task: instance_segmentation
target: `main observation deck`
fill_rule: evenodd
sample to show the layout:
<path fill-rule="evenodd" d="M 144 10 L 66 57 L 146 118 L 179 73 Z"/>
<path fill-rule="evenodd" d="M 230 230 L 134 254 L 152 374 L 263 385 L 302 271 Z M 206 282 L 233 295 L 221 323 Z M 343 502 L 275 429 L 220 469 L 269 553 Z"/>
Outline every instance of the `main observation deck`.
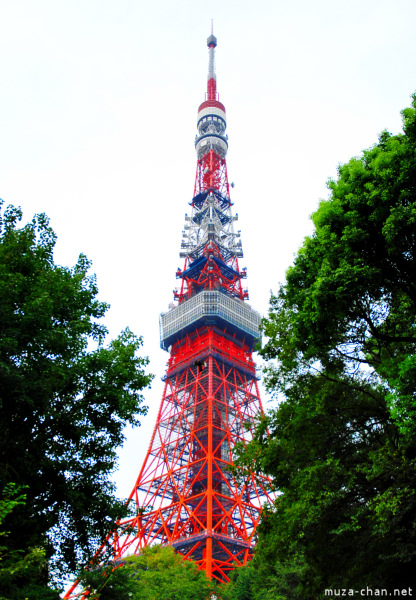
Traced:
<path fill-rule="evenodd" d="M 202 291 L 166 313 L 160 314 L 160 336 L 162 349 L 166 350 L 178 340 L 203 325 L 210 325 L 217 326 L 244 342 L 252 349 L 260 337 L 259 329 L 261 318 L 260 314 L 243 301 L 231 297 L 219 291 Z"/>

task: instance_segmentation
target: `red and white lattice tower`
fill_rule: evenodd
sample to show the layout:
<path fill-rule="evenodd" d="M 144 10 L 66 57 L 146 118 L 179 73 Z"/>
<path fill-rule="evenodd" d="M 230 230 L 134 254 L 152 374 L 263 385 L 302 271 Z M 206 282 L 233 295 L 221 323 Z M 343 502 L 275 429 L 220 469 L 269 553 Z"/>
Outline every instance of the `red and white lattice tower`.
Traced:
<path fill-rule="evenodd" d="M 256 417 L 262 410 L 252 352 L 259 335 L 260 315 L 247 304 L 248 294 L 241 285 L 247 270 L 239 268 L 239 260 L 243 255 L 239 232 L 234 232 L 234 221 L 225 159 L 228 148 L 225 107 L 218 99 L 214 61 L 216 38 L 212 33 L 208 39 L 209 67 L 206 100 L 199 106 L 195 144 L 197 155 L 196 178 L 190 216 L 186 215 L 180 256 L 185 259 L 183 269 L 178 269 L 176 276 L 181 282 L 172 308 L 160 317 L 161 346 L 170 353 L 166 374 L 164 391 L 157 420 L 144 463 L 129 499 L 132 517 L 120 522 L 118 530 L 107 539 L 115 551 L 116 559 L 139 553 L 144 547 L 156 543 L 172 546 L 180 554 L 195 561 L 211 577 L 227 582 L 229 572 L 237 565 L 244 565 L 252 554 L 262 506 L 268 499 L 268 481 L 255 473 L 246 474 L 244 481 L 237 480 L 233 468 L 233 450 L 237 443 L 250 440 Z"/>

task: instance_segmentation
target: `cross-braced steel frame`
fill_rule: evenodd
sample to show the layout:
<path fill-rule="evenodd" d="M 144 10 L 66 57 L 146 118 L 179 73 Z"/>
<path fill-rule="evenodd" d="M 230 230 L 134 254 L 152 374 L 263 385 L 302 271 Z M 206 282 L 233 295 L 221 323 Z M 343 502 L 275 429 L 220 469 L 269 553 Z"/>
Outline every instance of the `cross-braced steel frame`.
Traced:
<path fill-rule="evenodd" d="M 262 504 L 268 499 L 267 480 L 252 473 L 240 480 L 233 466 L 233 451 L 237 444 L 245 444 L 250 436 L 261 406 L 255 368 L 249 349 L 241 343 L 226 336 L 215 328 L 207 326 L 177 342 L 173 347 L 165 380 L 165 389 L 156 425 L 145 461 L 130 498 L 135 514 L 119 524 L 119 528 L 113 539 L 119 558 L 126 553 L 136 553 L 149 544 L 158 543 L 171 545 L 186 558 L 191 558 L 210 576 L 226 582 L 230 570 L 245 563 L 253 551 L 255 530 L 259 521 Z"/>

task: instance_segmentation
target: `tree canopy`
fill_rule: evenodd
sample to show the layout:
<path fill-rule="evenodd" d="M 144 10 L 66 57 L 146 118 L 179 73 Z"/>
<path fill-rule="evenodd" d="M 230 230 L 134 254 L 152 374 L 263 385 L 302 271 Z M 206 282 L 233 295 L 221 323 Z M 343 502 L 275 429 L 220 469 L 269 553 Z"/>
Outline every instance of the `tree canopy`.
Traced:
<path fill-rule="evenodd" d="M 38 547 L 26 550 L 20 549 L 10 549 L 8 541 L 9 532 L 4 529 L 4 521 L 17 505 L 25 505 L 26 495 L 15 485 L 11 483 L 4 487 L 0 499 L 0 600 L 28 600 L 29 596 L 31 600 L 59 600 L 59 590 L 48 587 L 45 580 L 45 574 L 47 574 L 47 561 L 45 549 Z"/>
<path fill-rule="evenodd" d="M 218 590 L 217 585 L 206 577 L 205 571 L 200 571 L 194 562 L 185 560 L 170 547 L 155 546 L 144 548 L 140 555 L 135 555 L 125 558 L 119 566 L 114 570 L 107 566 L 100 569 L 85 572 L 81 582 L 89 592 L 89 599 L 94 600 L 161 600 L 196 600 L 213 598 Z"/>
<path fill-rule="evenodd" d="M 116 449 L 124 440 L 123 429 L 126 424 L 139 425 L 139 417 L 147 413 L 141 392 L 152 380 L 145 370 L 148 360 L 136 354 L 143 342 L 127 329 L 106 345 L 107 330 L 102 321 L 109 305 L 99 300 L 95 277 L 88 274 L 91 264 L 82 254 L 73 269 L 54 264 L 53 253 L 56 237 L 45 215 L 37 215 L 28 224 L 21 226 L 21 210 L 10 206 L 1 213 L 0 247 L 0 493 L 12 482 L 25 492 L 26 501 L 14 507 L 5 519 L 5 528 L 9 531 L 8 542 L 11 551 L 39 547 L 44 548 L 50 565 L 62 574 L 74 570 L 89 558 L 116 518 L 122 515 L 123 503 L 116 499 L 110 476 L 116 465 Z"/>
<path fill-rule="evenodd" d="M 403 110 L 403 133 L 394 136 L 384 130 L 376 145 L 339 167 L 339 177 L 328 182 L 330 198 L 322 202 L 313 216 L 314 233 L 305 240 L 276 295 L 272 297 L 269 314 L 262 324 L 267 341 L 261 353 L 268 361 L 267 386 L 278 397 L 278 405 L 259 426 L 256 436 L 242 460 L 271 476 L 280 494 L 273 509 L 266 513 L 260 532 L 257 561 L 259 572 L 267 567 L 271 588 L 284 572 L 291 574 L 292 586 L 286 589 L 284 598 L 321 598 L 324 588 L 395 587 L 411 585 L 416 569 L 416 323 L 416 94 L 410 108 Z"/>

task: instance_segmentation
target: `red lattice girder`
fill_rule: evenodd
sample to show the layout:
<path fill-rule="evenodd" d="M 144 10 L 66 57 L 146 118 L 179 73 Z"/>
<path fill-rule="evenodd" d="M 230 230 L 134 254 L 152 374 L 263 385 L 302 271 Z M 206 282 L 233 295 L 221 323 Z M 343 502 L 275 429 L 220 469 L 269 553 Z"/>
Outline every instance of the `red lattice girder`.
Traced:
<path fill-rule="evenodd" d="M 226 338 L 212 328 L 207 328 L 175 344 L 171 353 L 160 412 L 145 461 L 130 498 L 130 504 L 134 515 L 119 524 L 119 529 L 112 542 L 117 549 L 117 557 L 139 552 L 144 547 L 155 542 L 171 545 L 186 557 L 191 558 L 210 575 L 222 581 L 227 581 L 229 572 L 237 564 L 245 564 L 253 549 L 255 531 L 259 520 L 262 504 L 268 499 L 267 480 L 251 474 L 242 482 L 238 481 L 233 471 L 233 449 L 237 443 L 247 441 L 261 407 L 254 364 L 248 349 L 239 343 Z"/>
<path fill-rule="evenodd" d="M 205 191 L 214 190 L 218 191 L 222 196 L 229 197 L 230 193 L 229 188 L 226 162 L 225 158 L 222 158 L 211 149 L 210 151 L 197 161 L 197 168 L 194 191 L 194 197 Z"/>

